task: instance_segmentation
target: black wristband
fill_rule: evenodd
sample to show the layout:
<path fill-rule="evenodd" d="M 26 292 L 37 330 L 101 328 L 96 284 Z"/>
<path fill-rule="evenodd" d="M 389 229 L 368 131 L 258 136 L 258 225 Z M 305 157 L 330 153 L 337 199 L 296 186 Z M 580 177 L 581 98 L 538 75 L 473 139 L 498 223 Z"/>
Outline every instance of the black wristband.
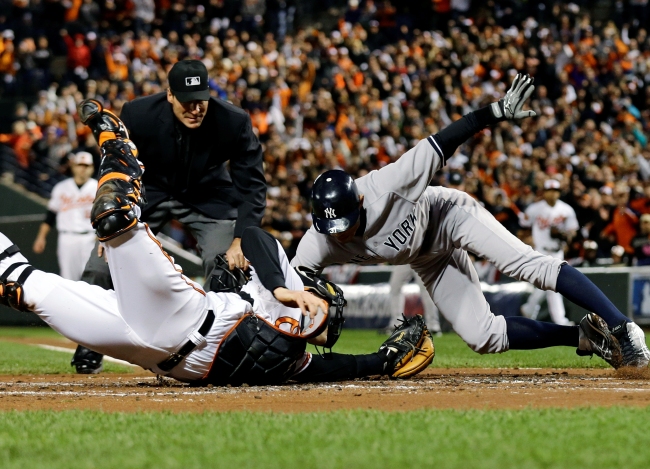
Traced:
<path fill-rule="evenodd" d="M 491 108 L 492 104 L 479 109 L 471 113 L 475 116 L 478 122 L 482 129 L 496 124 L 499 122 L 506 120 L 505 117 L 501 118 L 497 118 Z M 493 103 L 497 105 L 499 104 Z"/>
<path fill-rule="evenodd" d="M 443 129 L 433 136 L 438 146 L 442 152 L 442 157 L 444 161 L 451 157 L 459 146 L 468 139 L 483 128 L 480 124 L 476 117 L 475 112 L 471 112 Z"/>
<path fill-rule="evenodd" d="M 44 222 L 45 223 L 51 227 L 55 226 L 56 221 L 56 217 L 58 215 L 54 212 L 50 210 L 49 209 L 46 213 L 45 217 Z"/>

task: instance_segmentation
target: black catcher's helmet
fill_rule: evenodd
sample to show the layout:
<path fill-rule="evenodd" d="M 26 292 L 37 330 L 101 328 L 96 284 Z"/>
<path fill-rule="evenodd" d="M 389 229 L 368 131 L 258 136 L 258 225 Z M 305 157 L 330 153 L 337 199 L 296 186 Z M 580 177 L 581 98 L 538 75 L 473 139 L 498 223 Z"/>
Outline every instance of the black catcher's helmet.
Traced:
<path fill-rule="evenodd" d="M 352 177 L 342 170 L 329 170 L 320 175 L 315 181 L 312 190 L 312 215 L 314 228 L 320 233 L 327 234 L 335 234 L 345 231 L 356 223 L 360 212 L 359 195 L 357 187 Z"/>

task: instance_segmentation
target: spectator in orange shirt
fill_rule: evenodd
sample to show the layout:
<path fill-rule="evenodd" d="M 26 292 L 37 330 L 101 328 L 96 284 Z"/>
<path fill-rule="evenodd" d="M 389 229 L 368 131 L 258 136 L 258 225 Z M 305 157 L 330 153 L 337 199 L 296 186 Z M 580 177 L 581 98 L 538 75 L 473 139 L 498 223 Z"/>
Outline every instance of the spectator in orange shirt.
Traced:
<path fill-rule="evenodd" d="M 615 191 L 615 200 L 617 205 L 612 214 L 610 222 L 603 231 L 603 236 L 611 238 L 610 240 L 623 247 L 626 253 L 633 255 L 634 251 L 630 241 L 637 235 L 639 221 L 637 215 L 628 207 L 629 195 L 629 188 L 625 185 L 618 185 Z"/>
<path fill-rule="evenodd" d="M 25 122 L 20 120 L 13 123 L 11 134 L 0 134 L 0 143 L 5 143 L 13 149 L 15 155 L 16 161 L 21 168 L 26 169 L 30 166 L 30 152 L 33 144 L 33 140 Z"/>

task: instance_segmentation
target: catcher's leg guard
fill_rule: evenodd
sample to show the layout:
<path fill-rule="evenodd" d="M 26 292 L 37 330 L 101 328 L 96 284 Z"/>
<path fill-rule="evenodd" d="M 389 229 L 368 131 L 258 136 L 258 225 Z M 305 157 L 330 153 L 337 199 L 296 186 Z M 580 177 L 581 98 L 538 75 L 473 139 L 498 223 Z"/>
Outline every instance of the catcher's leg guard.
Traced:
<path fill-rule="evenodd" d="M 29 276 L 35 269 L 30 265 L 24 262 L 19 262 L 10 266 L 0 277 L 0 304 L 7 306 L 19 311 L 25 312 L 29 311 L 24 301 L 24 283 Z M 8 278 L 18 267 L 27 265 L 15 281 L 8 280 Z"/>
<path fill-rule="evenodd" d="M 91 222 L 100 241 L 107 241 L 131 229 L 137 225 L 139 210 L 137 206 L 146 203 L 141 178 L 145 168 L 137 158 L 137 148 L 128 138 L 128 132 L 120 119 L 109 111 L 103 109 L 102 104 L 94 100 L 84 100 L 79 107 L 79 112 L 82 122 L 91 128 L 101 148 L 102 161 L 100 162 L 98 189 L 91 213 Z"/>
<path fill-rule="evenodd" d="M 92 99 L 88 99 L 81 102 L 78 108 L 80 119 L 82 123 L 90 127 L 100 147 L 101 147 L 106 140 L 115 139 L 128 139 L 128 132 L 122 121 L 110 111 L 104 110 L 102 104 L 98 101 Z"/>
<path fill-rule="evenodd" d="M 92 225 L 96 232 L 98 239 L 103 242 L 114 238 L 128 231 L 137 225 L 139 215 L 139 211 L 137 205 L 122 193 L 109 190 L 115 186 L 107 184 L 107 189 L 101 194 L 97 194 L 91 210 L 91 217 Z"/>

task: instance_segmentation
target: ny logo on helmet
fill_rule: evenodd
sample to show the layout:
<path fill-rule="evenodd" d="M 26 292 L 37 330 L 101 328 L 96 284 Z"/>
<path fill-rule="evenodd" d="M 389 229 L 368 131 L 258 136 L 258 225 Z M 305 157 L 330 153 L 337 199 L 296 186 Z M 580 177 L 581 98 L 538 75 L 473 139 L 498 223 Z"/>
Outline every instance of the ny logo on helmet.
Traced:
<path fill-rule="evenodd" d="M 325 216 L 328 218 L 334 218 L 336 217 L 335 212 L 333 208 L 326 208 L 325 211 Z"/>

